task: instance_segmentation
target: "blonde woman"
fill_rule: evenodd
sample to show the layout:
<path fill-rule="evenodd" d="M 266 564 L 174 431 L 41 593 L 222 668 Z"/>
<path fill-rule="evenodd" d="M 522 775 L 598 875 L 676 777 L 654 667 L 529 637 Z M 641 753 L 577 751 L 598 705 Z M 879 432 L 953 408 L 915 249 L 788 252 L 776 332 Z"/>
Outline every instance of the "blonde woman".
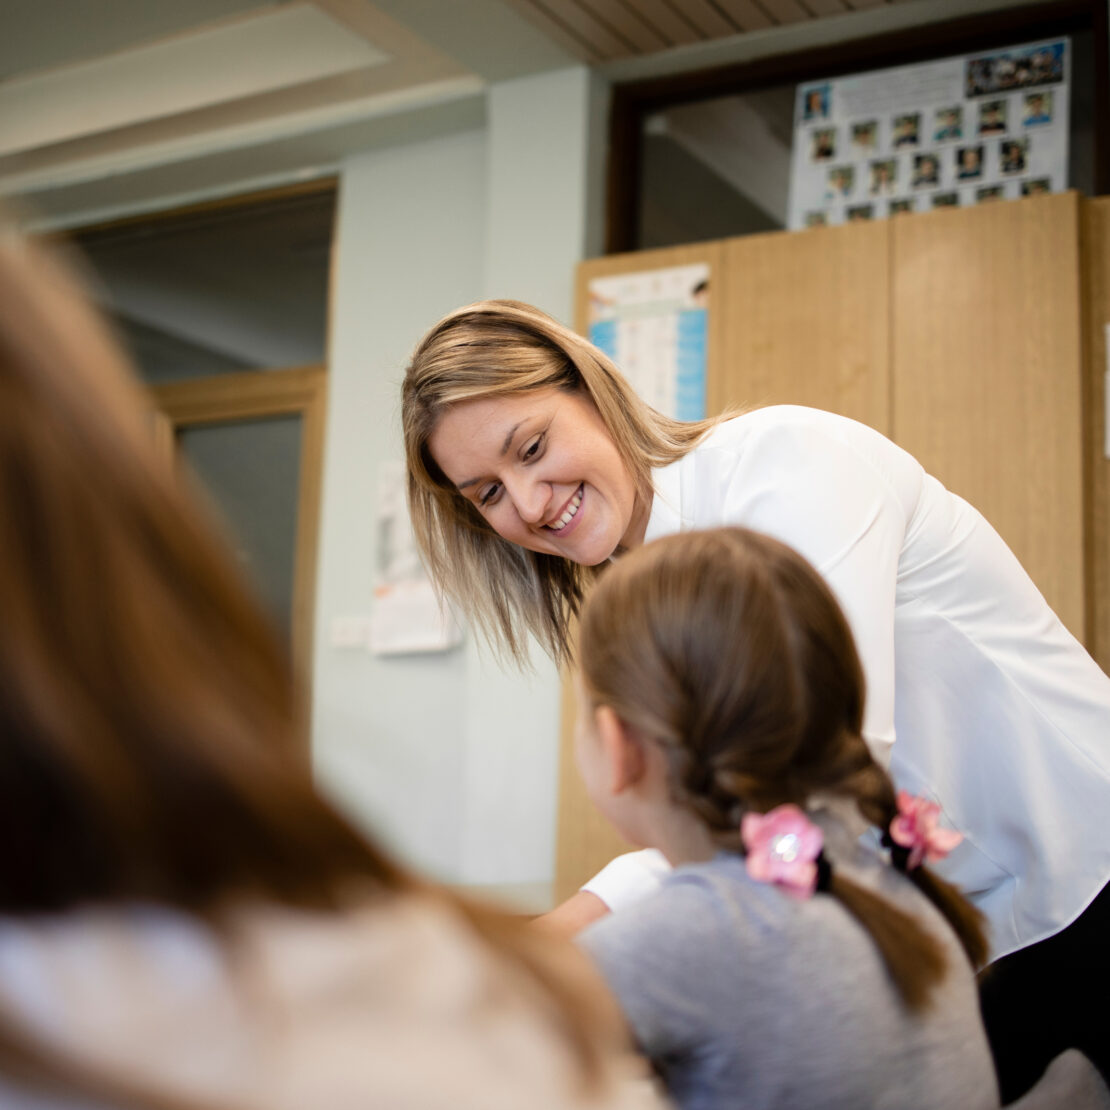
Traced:
<path fill-rule="evenodd" d="M 444 591 L 508 654 L 522 660 L 529 632 L 558 660 L 570 656 L 569 625 L 586 591 L 608 562 L 651 538 L 731 523 L 769 533 L 801 552 L 823 575 L 849 620 L 867 679 L 868 699 L 862 731 L 875 757 L 901 787 L 940 804 L 945 821 L 963 832 L 963 842 L 939 867 L 986 915 L 994 964 L 984 983 L 984 1004 L 1007 1098 L 1028 1087 L 1059 1049 L 1095 1036 L 1072 1003 L 1074 991 L 1110 992 L 1110 965 L 1104 945 L 1087 942 L 1110 927 L 1110 682 L 1058 620 L 1005 544 L 977 511 L 926 473 L 912 457 L 872 429 L 830 413 L 782 405 L 689 425 L 668 419 L 642 403 L 605 354 L 540 311 L 516 302 L 494 301 L 460 308 L 433 327 L 416 349 L 403 384 L 403 418 L 412 522 L 431 572 Z M 570 928 L 655 888 L 663 865 L 656 855 L 621 857 L 555 916 Z M 1106 1040 L 1089 1052 L 1108 1067 Z"/>

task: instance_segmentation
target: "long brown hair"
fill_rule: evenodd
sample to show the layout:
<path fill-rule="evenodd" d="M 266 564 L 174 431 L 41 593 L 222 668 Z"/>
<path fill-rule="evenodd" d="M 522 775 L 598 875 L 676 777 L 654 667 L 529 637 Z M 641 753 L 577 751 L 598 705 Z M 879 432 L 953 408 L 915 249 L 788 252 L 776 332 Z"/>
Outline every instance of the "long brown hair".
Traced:
<path fill-rule="evenodd" d="M 612 1029 L 564 960 L 518 924 L 419 884 L 364 838 L 315 791 L 307 762 L 303 717 L 286 655 L 204 514 L 155 447 L 149 405 L 102 320 L 81 294 L 63 261 L 15 235 L 0 222 L 0 639 L 0 913 L 11 916 L 57 915 L 86 906 L 147 902 L 169 907 L 218 926 L 225 909 L 247 902 L 328 911 L 358 899 L 420 894 L 450 905 L 478 936 L 520 968 L 550 1001 L 585 1072 L 592 1075 Z M 0 1068 L 25 1080 L 122 1097 L 123 1086 L 55 1058 L 0 1014 Z M 152 1106 L 177 1104 L 148 1092 L 141 1099 Z"/>
<path fill-rule="evenodd" d="M 509 300 L 492 300 L 460 308 L 436 324 L 420 342 L 407 369 L 402 389 L 402 417 L 408 476 L 408 497 L 415 535 L 434 581 L 479 627 L 493 646 L 504 650 L 519 663 L 527 662 L 525 631 L 531 632 L 550 655 L 561 662 L 570 657 L 570 625 L 596 569 L 575 564 L 561 557 L 529 551 L 501 538 L 444 475 L 429 451 L 429 439 L 448 408 L 463 401 L 524 393 L 545 388 L 583 391 L 597 409 L 643 501 L 650 504 L 652 493 L 650 470 L 681 458 L 717 421 L 680 422 L 661 415 L 643 402 L 605 354 L 568 328 L 532 306 Z"/>
<path fill-rule="evenodd" d="M 742 851 L 738 826 L 745 811 L 764 812 L 787 802 L 804 808 L 817 795 L 849 798 L 869 824 L 885 830 L 898 811 L 891 778 L 872 758 L 863 739 L 864 675 L 847 621 L 821 575 L 797 552 L 771 538 L 740 527 L 667 536 L 623 557 L 595 586 L 583 610 L 579 650 L 584 684 L 592 702 L 610 706 L 619 717 L 665 750 L 675 800 L 696 814 L 723 848 Z M 871 934 L 907 1006 L 922 1007 L 945 968 L 942 946 L 914 918 L 833 868 L 830 890 Z M 979 913 L 951 886 L 922 867 L 909 875 L 949 921 L 975 967 L 985 962 L 987 948 Z"/>

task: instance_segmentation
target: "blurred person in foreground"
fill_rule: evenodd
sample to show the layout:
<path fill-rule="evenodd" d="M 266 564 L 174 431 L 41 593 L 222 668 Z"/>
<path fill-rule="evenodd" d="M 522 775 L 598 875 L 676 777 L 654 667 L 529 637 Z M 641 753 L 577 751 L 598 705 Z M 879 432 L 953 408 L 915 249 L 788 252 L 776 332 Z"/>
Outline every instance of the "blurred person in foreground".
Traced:
<path fill-rule="evenodd" d="M 409 876 L 363 838 L 313 790 L 295 689 L 283 653 L 221 544 L 153 445 L 149 409 L 105 328 L 58 260 L 16 234 L 0 223 L 0 721 L 0 1107 L 258 1108 L 631 1107 L 659 1105 L 647 1082 L 623 1083 L 624 1050 L 616 1011 L 577 952 L 512 919 L 471 905 Z"/>

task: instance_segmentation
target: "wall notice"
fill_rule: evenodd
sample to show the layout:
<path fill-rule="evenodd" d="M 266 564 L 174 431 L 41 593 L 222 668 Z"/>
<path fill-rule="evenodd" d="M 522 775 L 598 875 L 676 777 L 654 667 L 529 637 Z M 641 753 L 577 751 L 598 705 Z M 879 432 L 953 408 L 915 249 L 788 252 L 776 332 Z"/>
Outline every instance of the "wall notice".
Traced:
<path fill-rule="evenodd" d="M 882 218 L 904 212 L 970 205 L 1067 189 L 1070 40 L 1060 39 L 801 85 L 797 88 L 788 226 L 792 229 Z"/>
<path fill-rule="evenodd" d="M 588 334 L 591 341 L 612 359 L 644 400 L 663 414 L 682 420 L 696 420 L 705 417 L 708 324 L 709 266 L 703 263 L 593 279 L 589 284 Z"/>

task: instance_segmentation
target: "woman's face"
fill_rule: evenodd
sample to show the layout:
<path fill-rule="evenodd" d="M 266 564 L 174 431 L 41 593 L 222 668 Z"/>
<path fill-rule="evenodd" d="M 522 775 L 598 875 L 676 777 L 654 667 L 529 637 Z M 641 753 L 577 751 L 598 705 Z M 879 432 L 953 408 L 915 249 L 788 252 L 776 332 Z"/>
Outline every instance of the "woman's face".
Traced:
<path fill-rule="evenodd" d="M 534 551 L 558 555 L 584 565 L 596 565 L 609 557 L 619 546 L 632 547 L 642 542 L 650 506 L 641 505 L 632 475 L 625 466 L 594 404 L 582 390 L 570 392 L 551 387 L 526 393 L 465 401 L 452 406 L 437 424 L 429 440 L 430 453 L 446 477 L 504 539 Z"/>

